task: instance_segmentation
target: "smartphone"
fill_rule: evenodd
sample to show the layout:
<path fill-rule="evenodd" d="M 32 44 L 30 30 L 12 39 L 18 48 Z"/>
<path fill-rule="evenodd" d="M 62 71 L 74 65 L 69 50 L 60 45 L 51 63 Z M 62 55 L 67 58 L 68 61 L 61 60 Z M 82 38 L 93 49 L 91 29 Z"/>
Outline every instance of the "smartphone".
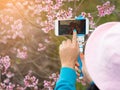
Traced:
<path fill-rule="evenodd" d="M 86 17 L 85 19 L 78 20 L 72 19 L 68 19 L 64 20 L 66 19 L 62 20 L 55 20 L 55 34 L 56 36 L 63 35 L 72 35 L 73 34 L 73 30 L 76 29 L 78 35 L 79 34 L 88 34 L 89 28 L 89 21 Z"/>

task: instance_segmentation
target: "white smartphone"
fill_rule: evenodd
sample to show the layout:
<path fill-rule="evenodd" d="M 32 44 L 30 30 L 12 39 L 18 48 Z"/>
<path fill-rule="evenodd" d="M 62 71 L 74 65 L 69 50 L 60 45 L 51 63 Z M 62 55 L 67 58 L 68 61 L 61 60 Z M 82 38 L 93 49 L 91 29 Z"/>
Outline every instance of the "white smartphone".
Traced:
<path fill-rule="evenodd" d="M 88 34 L 89 28 L 89 21 L 86 17 L 85 19 L 77 20 L 73 19 L 69 19 L 65 20 L 66 19 L 60 20 L 55 20 L 55 34 L 56 36 L 63 35 L 72 35 L 73 34 L 73 30 L 76 29 L 77 31 L 78 36 L 80 34 L 85 34 L 83 35 Z"/>

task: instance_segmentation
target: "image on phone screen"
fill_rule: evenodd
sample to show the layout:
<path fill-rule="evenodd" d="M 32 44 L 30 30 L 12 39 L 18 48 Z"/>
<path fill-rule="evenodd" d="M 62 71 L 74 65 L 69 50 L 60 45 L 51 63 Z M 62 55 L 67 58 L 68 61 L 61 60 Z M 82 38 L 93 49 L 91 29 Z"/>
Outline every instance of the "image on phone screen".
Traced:
<path fill-rule="evenodd" d="M 76 29 L 78 35 L 79 34 L 85 34 L 86 32 L 86 20 L 60 20 L 62 21 L 58 21 L 58 28 L 59 32 L 58 30 L 60 36 L 61 35 L 72 35 L 73 34 L 73 30 Z"/>

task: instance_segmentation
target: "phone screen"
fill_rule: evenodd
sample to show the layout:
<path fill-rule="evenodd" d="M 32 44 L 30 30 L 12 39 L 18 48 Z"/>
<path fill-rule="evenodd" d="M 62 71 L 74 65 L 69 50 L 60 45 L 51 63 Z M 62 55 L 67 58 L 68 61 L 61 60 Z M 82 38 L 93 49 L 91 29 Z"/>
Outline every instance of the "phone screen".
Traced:
<path fill-rule="evenodd" d="M 77 34 L 86 34 L 86 20 L 60 20 L 62 21 L 58 21 L 58 25 L 59 35 L 72 35 L 73 34 L 73 30 L 76 29 L 77 30 Z"/>

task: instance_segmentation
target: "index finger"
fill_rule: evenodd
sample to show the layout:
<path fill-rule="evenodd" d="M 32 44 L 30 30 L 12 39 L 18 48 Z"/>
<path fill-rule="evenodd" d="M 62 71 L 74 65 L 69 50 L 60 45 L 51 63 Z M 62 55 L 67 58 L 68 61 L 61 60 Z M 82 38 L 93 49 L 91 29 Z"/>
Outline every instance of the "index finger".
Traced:
<path fill-rule="evenodd" d="M 73 31 L 73 32 L 72 42 L 75 46 L 77 42 L 77 32 L 75 28 Z"/>

